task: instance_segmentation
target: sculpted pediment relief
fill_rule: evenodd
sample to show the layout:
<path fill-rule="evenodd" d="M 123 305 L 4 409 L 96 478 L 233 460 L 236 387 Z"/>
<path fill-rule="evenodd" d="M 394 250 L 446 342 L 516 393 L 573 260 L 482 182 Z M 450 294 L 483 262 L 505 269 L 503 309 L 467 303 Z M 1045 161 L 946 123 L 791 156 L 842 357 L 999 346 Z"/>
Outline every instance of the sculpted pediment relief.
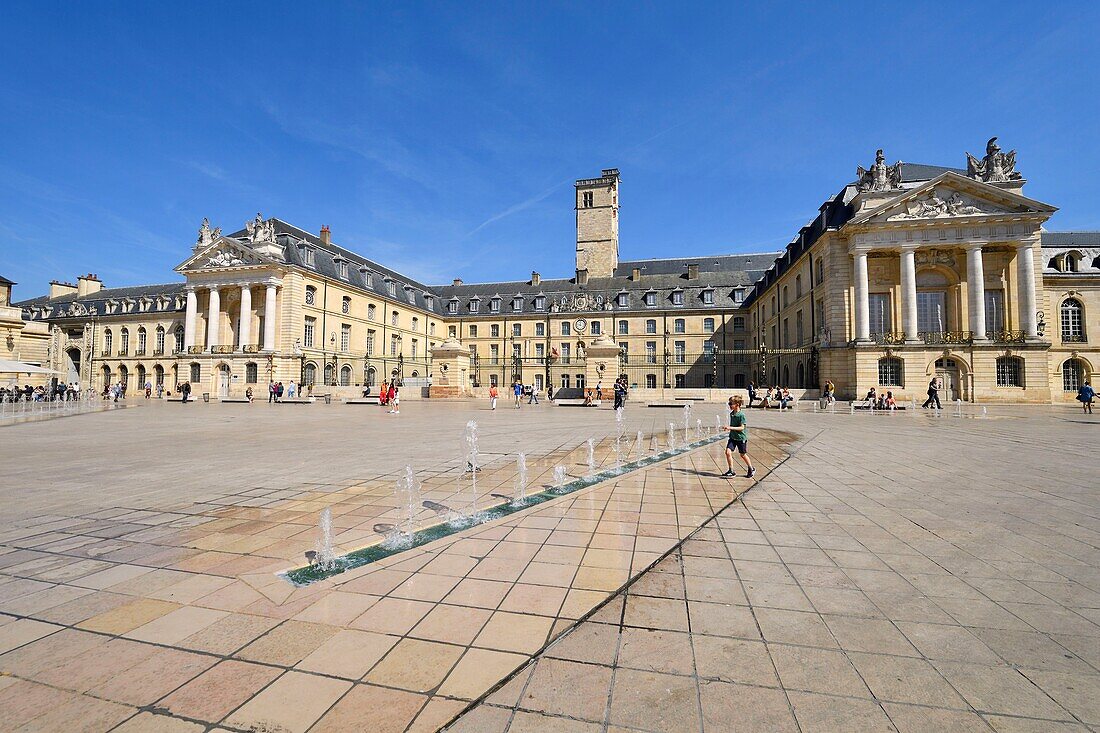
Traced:
<path fill-rule="evenodd" d="M 905 201 L 900 208 L 886 214 L 885 219 L 891 221 L 913 219 L 934 219 L 980 215 L 1013 213 L 1012 210 L 947 187 L 940 187 L 929 191 L 918 197 Z"/>
<path fill-rule="evenodd" d="M 177 268 L 177 271 L 195 271 L 263 265 L 272 263 L 272 261 L 229 238 L 222 237 L 196 253 Z"/>

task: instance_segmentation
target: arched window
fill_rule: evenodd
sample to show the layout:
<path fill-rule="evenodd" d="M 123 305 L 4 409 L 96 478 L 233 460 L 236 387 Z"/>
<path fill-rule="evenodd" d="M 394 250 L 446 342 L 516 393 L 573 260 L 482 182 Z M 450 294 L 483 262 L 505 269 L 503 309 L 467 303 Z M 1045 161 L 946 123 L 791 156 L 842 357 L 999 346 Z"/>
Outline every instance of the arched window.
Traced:
<path fill-rule="evenodd" d="M 398 311 L 394 310 L 391 313 L 390 325 L 394 326 L 398 326 L 398 320 L 399 316 Z"/>
<path fill-rule="evenodd" d="M 436 326 L 435 322 L 429 322 L 429 335 L 434 336 L 435 334 L 435 330 Z"/>
<path fill-rule="evenodd" d="M 165 345 L 165 330 L 163 326 L 158 325 L 155 334 L 156 341 L 155 342 L 155 352 L 158 356 L 164 353 Z"/>
<path fill-rule="evenodd" d="M 1060 310 L 1061 338 L 1062 342 L 1082 343 L 1086 341 L 1084 326 L 1084 315 L 1082 302 L 1074 298 L 1067 298 L 1062 304 Z"/>
<path fill-rule="evenodd" d="M 120 344 L 119 351 L 120 355 L 126 355 L 129 350 L 129 332 L 127 328 L 123 327 L 120 331 Z"/>
<path fill-rule="evenodd" d="M 788 387 L 790 382 L 790 374 L 789 365 L 783 365 L 783 380 L 781 385 L 777 384 L 776 386 Z"/>
<path fill-rule="evenodd" d="M 365 374 L 365 383 L 367 386 L 371 386 L 375 384 L 377 371 L 372 365 L 366 369 Z"/>
<path fill-rule="evenodd" d="M 1074 273 L 1079 271 L 1080 254 L 1075 252 L 1069 252 L 1064 255 L 1064 265 L 1062 269 L 1065 272 Z"/>
<path fill-rule="evenodd" d="M 342 303 L 341 307 L 342 309 L 342 313 L 346 314 L 350 313 L 351 305 L 351 298 L 345 295 L 342 299 Z"/>
<path fill-rule="evenodd" d="M 315 305 L 316 295 L 316 288 L 313 286 L 306 286 L 305 297 L 305 305 Z"/>
<path fill-rule="evenodd" d="M 418 318 L 414 316 L 411 320 L 411 331 L 416 332 L 418 328 Z"/>
<path fill-rule="evenodd" d="M 325 385 L 329 385 L 333 383 L 334 373 L 333 368 L 331 364 L 325 364 L 324 371 L 324 380 Z"/>
<path fill-rule="evenodd" d="M 165 374 L 163 366 L 159 365 L 154 365 L 154 382 L 156 387 L 163 387 L 165 382 Z"/>
<path fill-rule="evenodd" d="M 1077 358 L 1072 358 L 1064 362 L 1062 367 L 1063 391 L 1076 393 L 1084 382 L 1085 372 L 1083 360 Z"/>
<path fill-rule="evenodd" d="M 795 386 L 798 388 L 805 388 L 805 368 L 803 362 L 798 362 L 796 369 L 796 373 Z"/>
<path fill-rule="evenodd" d="M 822 259 L 818 258 L 816 261 L 815 270 L 815 276 L 816 284 L 820 285 L 823 281 L 824 277 L 824 268 Z"/>
<path fill-rule="evenodd" d="M 373 304 L 368 304 L 367 313 L 368 320 L 374 321 L 376 318 L 376 306 Z"/>
<path fill-rule="evenodd" d="M 303 382 L 306 386 L 315 384 L 316 378 L 316 365 L 313 363 L 308 363 L 304 365 L 303 376 Z"/>
<path fill-rule="evenodd" d="M 193 386 L 198 385 L 201 381 L 201 365 L 198 363 L 190 363 L 190 381 Z"/>
<path fill-rule="evenodd" d="M 103 338 L 103 356 L 110 356 L 113 349 L 113 334 L 110 328 L 104 329 Z"/>
<path fill-rule="evenodd" d="M 103 383 L 104 387 L 109 386 L 112 382 L 112 373 L 110 367 L 106 365 L 102 366 Z"/>
<path fill-rule="evenodd" d="M 789 302 L 788 293 L 788 287 L 784 285 L 782 293 L 782 303 L 783 307 L 787 307 Z"/>
<path fill-rule="evenodd" d="M 147 332 L 144 326 L 138 328 L 137 354 L 141 355 L 145 354 L 147 346 Z"/>
<path fill-rule="evenodd" d="M 144 389 L 147 379 L 147 372 L 145 366 L 139 364 L 137 367 L 137 389 Z"/>
<path fill-rule="evenodd" d="M 184 340 L 185 330 L 182 325 L 178 325 L 174 331 L 174 336 L 175 344 L 174 351 L 178 353 L 182 353 L 184 346 Z"/>
<path fill-rule="evenodd" d="M 350 386 L 351 382 L 352 369 L 350 365 L 344 365 L 340 370 L 340 386 Z"/>
<path fill-rule="evenodd" d="M 1004 356 L 996 358 L 996 383 L 998 387 L 1023 387 L 1023 359 L 1015 356 Z"/>
<path fill-rule="evenodd" d="M 245 382 L 248 384 L 254 384 L 258 383 L 258 368 L 256 362 L 248 362 L 245 366 Z"/>
<path fill-rule="evenodd" d="M 901 359 L 896 357 L 883 357 L 878 360 L 878 385 L 886 387 L 903 387 L 903 363 Z"/>

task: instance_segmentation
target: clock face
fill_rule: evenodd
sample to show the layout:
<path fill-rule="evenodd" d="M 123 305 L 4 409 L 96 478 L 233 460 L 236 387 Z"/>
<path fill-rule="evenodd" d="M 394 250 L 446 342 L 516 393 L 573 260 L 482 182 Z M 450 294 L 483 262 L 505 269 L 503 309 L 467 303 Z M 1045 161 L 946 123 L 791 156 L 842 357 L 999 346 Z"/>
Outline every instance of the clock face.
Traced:
<path fill-rule="evenodd" d="M 577 319 L 574 324 L 575 330 L 582 332 L 586 329 L 587 325 L 587 321 L 584 319 Z"/>

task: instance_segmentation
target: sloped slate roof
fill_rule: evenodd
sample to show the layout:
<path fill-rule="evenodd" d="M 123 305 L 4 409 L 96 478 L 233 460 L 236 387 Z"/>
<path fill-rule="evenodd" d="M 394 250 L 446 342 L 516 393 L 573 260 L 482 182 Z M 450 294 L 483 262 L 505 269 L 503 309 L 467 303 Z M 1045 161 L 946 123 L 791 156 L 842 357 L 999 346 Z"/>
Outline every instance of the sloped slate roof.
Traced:
<path fill-rule="evenodd" d="M 183 293 L 185 282 L 147 285 L 113 288 L 106 288 L 92 294 L 80 298 L 75 294 L 66 295 L 51 299 L 46 295 L 14 303 L 14 307 L 25 307 L 41 305 L 47 305 L 68 304 L 78 300 L 84 305 L 115 299 L 159 296 L 160 295 L 174 295 Z"/>
<path fill-rule="evenodd" d="M 17 284 L 15 282 L 0 275 L 0 284 L 9 285 L 13 285 Z"/>
<path fill-rule="evenodd" d="M 1053 232 L 1042 231 L 1041 236 L 1041 246 L 1046 247 L 1091 247 L 1100 246 L 1100 231 L 1075 231 Z"/>

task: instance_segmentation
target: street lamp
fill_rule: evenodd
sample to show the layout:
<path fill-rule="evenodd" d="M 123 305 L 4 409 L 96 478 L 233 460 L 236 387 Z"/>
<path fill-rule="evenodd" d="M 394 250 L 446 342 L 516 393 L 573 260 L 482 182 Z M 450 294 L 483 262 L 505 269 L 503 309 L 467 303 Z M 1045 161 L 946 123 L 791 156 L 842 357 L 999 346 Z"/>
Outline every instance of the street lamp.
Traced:
<path fill-rule="evenodd" d="M 333 352 L 333 359 L 331 363 L 331 371 L 332 375 L 331 380 L 331 386 L 337 386 L 337 378 L 338 356 L 336 350 L 336 335 L 334 331 L 330 333 L 329 342 Z"/>

